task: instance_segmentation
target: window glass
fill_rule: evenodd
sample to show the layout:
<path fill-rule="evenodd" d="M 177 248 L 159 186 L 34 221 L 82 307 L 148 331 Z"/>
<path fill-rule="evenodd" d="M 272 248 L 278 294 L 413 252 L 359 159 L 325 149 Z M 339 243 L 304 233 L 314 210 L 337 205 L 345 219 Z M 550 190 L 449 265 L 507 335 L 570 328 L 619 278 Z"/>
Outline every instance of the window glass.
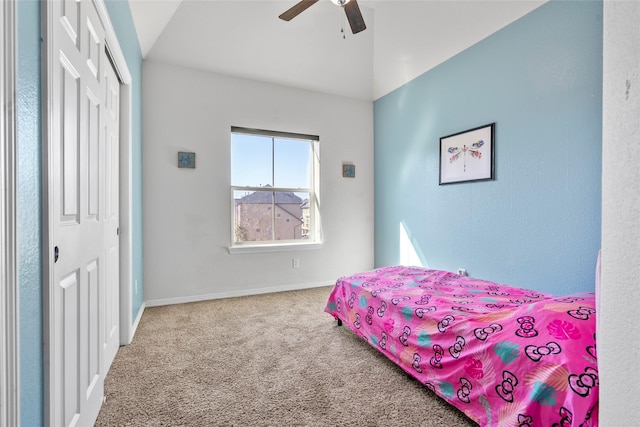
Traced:
<path fill-rule="evenodd" d="M 311 141 L 304 141 L 288 139 L 274 139 L 274 186 L 282 188 L 309 188 L 311 177 Z"/>
<path fill-rule="evenodd" d="M 231 145 L 231 159 L 232 185 L 258 187 L 269 185 L 273 186 L 272 149 L 272 138 L 255 135 L 232 134 Z"/>

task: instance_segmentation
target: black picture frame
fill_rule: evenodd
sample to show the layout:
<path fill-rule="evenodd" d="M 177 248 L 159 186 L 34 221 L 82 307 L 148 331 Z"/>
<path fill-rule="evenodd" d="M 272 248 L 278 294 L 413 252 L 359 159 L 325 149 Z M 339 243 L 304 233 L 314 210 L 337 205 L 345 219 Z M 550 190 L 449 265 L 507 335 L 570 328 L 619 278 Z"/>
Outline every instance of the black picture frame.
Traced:
<path fill-rule="evenodd" d="M 494 180 L 495 122 L 449 135 L 440 138 L 440 162 L 439 185 L 478 181 Z"/>

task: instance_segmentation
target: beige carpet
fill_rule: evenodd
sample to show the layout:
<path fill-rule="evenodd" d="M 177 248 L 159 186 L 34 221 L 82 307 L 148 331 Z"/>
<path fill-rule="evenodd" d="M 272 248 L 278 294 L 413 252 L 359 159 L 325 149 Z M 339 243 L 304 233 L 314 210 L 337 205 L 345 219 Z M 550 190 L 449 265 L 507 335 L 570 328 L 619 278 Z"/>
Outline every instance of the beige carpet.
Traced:
<path fill-rule="evenodd" d="M 475 426 L 470 420 L 409 376 L 345 327 L 338 327 L 332 317 L 322 311 L 331 287 L 152 308 L 146 309 L 132 344 L 119 350 L 105 382 L 106 401 L 99 415 L 96 426 L 436 426 Z"/>

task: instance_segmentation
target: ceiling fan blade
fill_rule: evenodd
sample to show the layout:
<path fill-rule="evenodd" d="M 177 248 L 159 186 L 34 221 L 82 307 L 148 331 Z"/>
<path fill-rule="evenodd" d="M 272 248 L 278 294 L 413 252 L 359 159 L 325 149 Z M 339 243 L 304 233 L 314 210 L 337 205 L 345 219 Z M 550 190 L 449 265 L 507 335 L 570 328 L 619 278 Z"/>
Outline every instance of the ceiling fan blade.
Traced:
<path fill-rule="evenodd" d="M 353 34 L 358 33 L 366 29 L 365 23 L 359 7 L 356 0 L 351 0 L 344 5 L 344 9 L 351 28 Z"/>
<path fill-rule="evenodd" d="M 319 0 L 303 0 L 298 3 L 280 15 L 279 18 L 286 21 L 289 21 L 304 11 Z"/>

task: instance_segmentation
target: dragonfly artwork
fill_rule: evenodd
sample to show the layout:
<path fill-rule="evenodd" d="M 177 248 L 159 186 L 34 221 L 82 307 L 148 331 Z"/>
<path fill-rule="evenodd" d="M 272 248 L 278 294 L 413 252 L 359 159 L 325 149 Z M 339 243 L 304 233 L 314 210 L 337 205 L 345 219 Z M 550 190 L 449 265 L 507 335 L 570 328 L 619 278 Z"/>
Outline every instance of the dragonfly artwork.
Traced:
<path fill-rule="evenodd" d="M 494 136 L 495 122 L 486 125 L 440 138 L 440 185 L 461 182 L 485 180 L 493 180 L 494 145 Z"/>
<path fill-rule="evenodd" d="M 448 148 L 448 153 L 452 154 L 449 160 L 450 164 L 455 162 L 462 157 L 463 161 L 463 170 L 466 174 L 466 158 L 468 153 L 471 158 L 479 159 L 483 158 L 480 149 L 484 144 L 484 140 L 480 140 L 470 145 L 472 146 L 463 145 L 460 147 L 453 146 Z"/>

